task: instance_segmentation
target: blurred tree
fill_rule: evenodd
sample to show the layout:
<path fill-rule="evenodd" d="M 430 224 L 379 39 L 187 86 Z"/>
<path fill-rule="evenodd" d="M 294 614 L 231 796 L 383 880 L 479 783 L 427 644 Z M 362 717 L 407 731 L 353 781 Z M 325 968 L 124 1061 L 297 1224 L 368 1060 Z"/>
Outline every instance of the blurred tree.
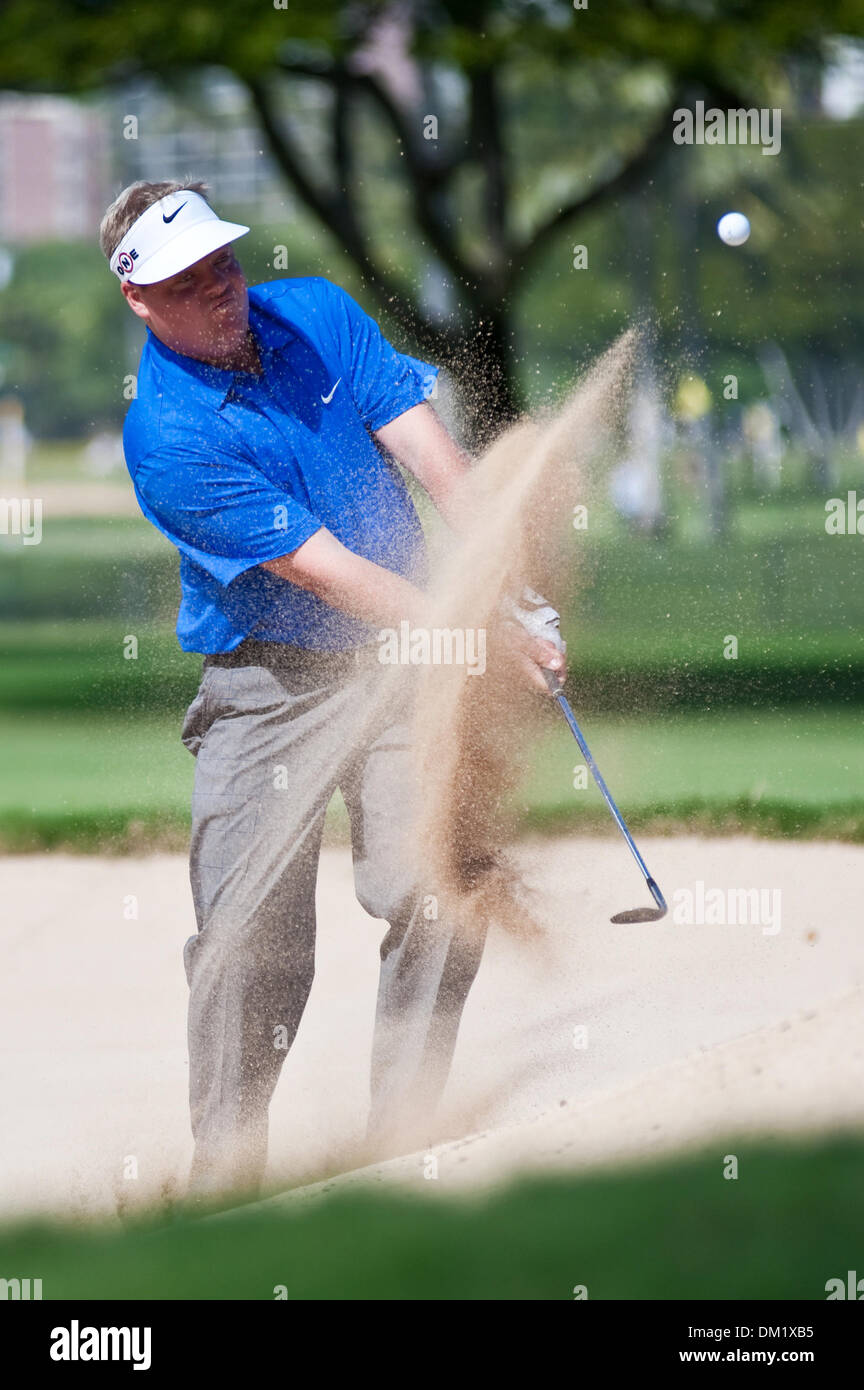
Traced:
<path fill-rule="evenodd" d="M 818 71 L 826 42 L 835 34 L 861 34 L 864 16 L 858 0 L 631 0 L 578 7 L 568 0 L 313 0 L 233 0 L 224 7 L 201 0 L 151 0 L 137 7 L 120 0 L 9 0 L 0 19 L 0 88 L 83 92 L 151 73 L 170 85 L 201 66 L 227 68 L 245 85 L 275 160 L 302 201 L 338 240 L 382 303 L 414 333 L 419 350 L 454 368 L 476 418 L 497 423 L 510 417 L 518 405 L 513 348 L 513 303 L 527 278 L 568 227 L 634 196 L 678 148 L 671 140 L 672 112 L 698 98 L 725 107 L 787 104 L 790 63 L 809 76 Z M 430 273 L 412 285 L 377 206 L 377 186 L 368 184 L 370 161 L 397 173 L 405 193 L 405 211 L 429 263 Z M 567 90 L 553 132 L 551 169 L 538 149 L 523 150 L 508 117 L 522 81 L 553 98 Z M 297 84 L 308 84 L 321 93 L 328 138 L 305 148 L 296 119 Z M 571 100 L 574 73 L 583 99 Z M 566 126 L 574 111 L 582 117 L 571 129 Z"/>
<path fill-rule="evenodd" d="M 101 429 L 116 427 L 129 402 L 123 398 L 125 365 L 124 320 L 117 317 L 117 284 L 105 272 L 105 264 L 96 246 L 54 243 L 23 247 L 17 255 L 14 276 L 0 294 L 0 363 L 3 373 L 2 387 L 12 389 L 22 402 L 28 428 L 36 438 L 81 438 Z"/>

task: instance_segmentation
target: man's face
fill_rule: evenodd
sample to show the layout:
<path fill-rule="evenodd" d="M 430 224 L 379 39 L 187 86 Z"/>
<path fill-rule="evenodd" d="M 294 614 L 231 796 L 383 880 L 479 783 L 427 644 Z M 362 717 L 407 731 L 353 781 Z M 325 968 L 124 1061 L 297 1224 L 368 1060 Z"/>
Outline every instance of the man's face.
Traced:
<path fill-rule="evenodd" d="M 249 316 L 248 289 L 245 277 L 231 246 L 227 245 L 206 256 L 188 268 L 165 280 L 149 285 L 135 285 L 127 281 L 120 286 L 131 308 L 167 346 L 184 355 L 215 363 L 232 358 L 245 343 Z"/>

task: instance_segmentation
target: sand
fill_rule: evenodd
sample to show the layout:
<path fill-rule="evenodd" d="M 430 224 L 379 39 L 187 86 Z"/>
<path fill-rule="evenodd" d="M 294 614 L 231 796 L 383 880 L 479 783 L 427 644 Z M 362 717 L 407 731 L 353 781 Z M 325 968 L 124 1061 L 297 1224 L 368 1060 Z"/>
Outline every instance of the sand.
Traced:
<path fill-rule="evenodd" d="M 624 333 L 572 386 L 556 408 L 535 420 L 524 418 L 503 432 L 463 477 L 449 500 L 459 526 L 432 555 L 429 594 L 432 629 L 483 634 L 488 659 L 480 681 L 462 664 L 421 666 L 418 697 L 411 711 L 417 782 L 424 789 L 405 839 L 414 877 L 433 886 L 443 914 L 474 927 L 495 921 L 523 938 L 537 928 L 533 905 L 520 882 L 519 867 L 500 855 L 512 825 L 506 811 L 506 793 L 522 781 L 532 765 L 532 744 L 546 713 L 514 661 L 501 604 L 521 597 L 526 585 L 562 612 L 570 610 L 577 586 L 585 581 L 580 533 L 573 530 L 574 507 L 593 506 L 600 478 L 622 440 L 629 385 L 642 341 L 638 331 Z"/>
<path fill-rule="evenodd" d="M 694 1143 L 711 1142 L 725 1155 L 740 1135 L 815 1131 L 864 1124 L 864 949 L 859 899 L 864 847 L 739 839 L 646 839 L 641 848 L 668 897 L 702 879 L 708 887 L 778 887 L 782 893 L 782 930 L 767 936 L 760 925 L 678 925 L 674 921 L 612 926 L 611 914 L 640 903 L 645 891 L 621 841 L 562 837 L 523 843 L 513 850 L 528 880 L 542 889 L 552 915 L 543 949 L 494 931 L 468 1004 L 446 1099 L 419 1147 L 370 1166 L 360 1145 L 382 923 L 369 919 L 353 898 L 350 852 L 338 846 L 324 849 L 319 877 L 318 969 L 312 995 L 272 1105 L 270 1184 L 314 1186 L 338 1172 L 355 1181 L 415 1184 L 426 1193 L 487 1186 L 523 1171 L 639 1159 Z M 56 855 L 4 859 L 3 975 L 0 981 L 0 1086 L 4 1131 L 0 1155 L 0 1215 L 52 1209 L 72 1213 L 116 1213 L 139 1203 L 179 1195 L 191 1153 L 186 1106 L 185 1001 L 181 948 L 195 921 L 182 856 L 105 859 Z M 437 1159 L 437 1182 L 425 1178 L 430 1153 Z"/>

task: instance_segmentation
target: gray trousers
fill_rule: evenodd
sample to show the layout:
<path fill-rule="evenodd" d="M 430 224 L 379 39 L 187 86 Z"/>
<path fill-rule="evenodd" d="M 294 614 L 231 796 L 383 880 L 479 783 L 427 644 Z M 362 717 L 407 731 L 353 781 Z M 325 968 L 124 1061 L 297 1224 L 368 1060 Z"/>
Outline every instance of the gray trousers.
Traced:
<path fill-rule="evenodd" d="M 435 884 L 415 883 L 401 842 L 415 796 L 406 711 L 381 698 L 382 674 L 376 647 L 335 654 L 249 641 L 227 657 L 205 658 L 201 684 L 183 722 L 182 741 L 197 758 L 189 870 L 199 933 L 186 943 L 184 958 L 190 993 L 188 1023 L 191 1115 L 195 1149 L 189 1186 L 199 1191 L 234 1183 L 255 1188 L 266 1165 L 268 1105 L 303 1013 L 314 975 L 316 878 L 326 806 L 338 786 L 349 812 L 356 896 L 368 913 L 390 924 L 383 941 L 371 1064 L 370 1142 L 383 1141 L 430 1114 L 446 1082 L 464 1003 L 483 954 L 483 931 L 435 917 Z"/>

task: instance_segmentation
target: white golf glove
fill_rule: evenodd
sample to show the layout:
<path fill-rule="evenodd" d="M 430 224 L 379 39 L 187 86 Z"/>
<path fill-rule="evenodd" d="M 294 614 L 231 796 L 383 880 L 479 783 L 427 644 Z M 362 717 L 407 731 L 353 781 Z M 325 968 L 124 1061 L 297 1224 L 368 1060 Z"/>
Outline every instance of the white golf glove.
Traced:
<path fill-rule="evenodd" d="M 535 591 L 526 586 L 523 590 L 519 603 L 508 596 L 501 600 L 501 609 L 507 618 L 520 624 L 530 636 L 551 642 L 562 655 L 566 654 L 566 644 L 560 632 L 560 615 L 548 601 Z"/>

